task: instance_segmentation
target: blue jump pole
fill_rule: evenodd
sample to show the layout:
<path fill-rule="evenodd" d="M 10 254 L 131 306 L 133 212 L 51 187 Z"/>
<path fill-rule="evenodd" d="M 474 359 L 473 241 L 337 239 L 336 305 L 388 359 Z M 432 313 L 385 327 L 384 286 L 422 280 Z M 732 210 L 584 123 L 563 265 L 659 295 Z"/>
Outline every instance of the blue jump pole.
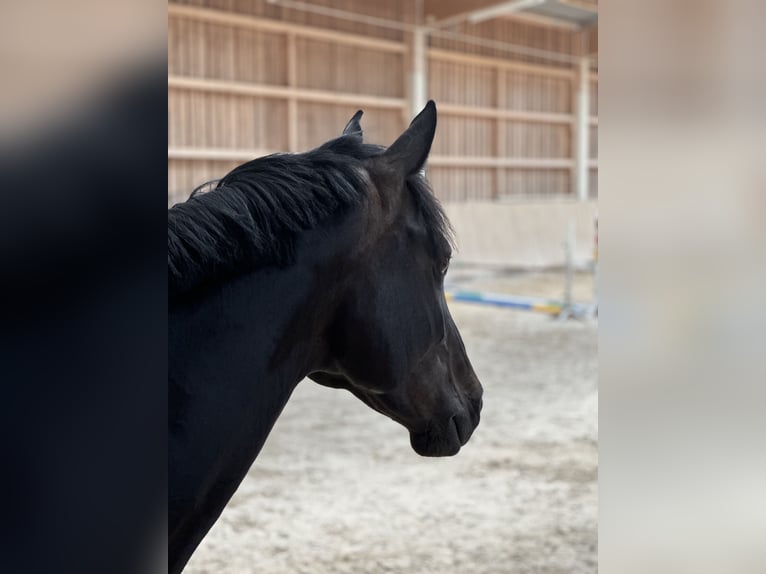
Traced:
<path fill-rule="evenodd" d="M 484 293 L 472 291 L 452 290 L 447 290 L 445 294 L 448 301 L 457 301 L 489 305 L 508 308 L 541 312 L 553 315 L 559 314 L 563 308 L 563 304 L 558 301 L 489 293 Z"/>

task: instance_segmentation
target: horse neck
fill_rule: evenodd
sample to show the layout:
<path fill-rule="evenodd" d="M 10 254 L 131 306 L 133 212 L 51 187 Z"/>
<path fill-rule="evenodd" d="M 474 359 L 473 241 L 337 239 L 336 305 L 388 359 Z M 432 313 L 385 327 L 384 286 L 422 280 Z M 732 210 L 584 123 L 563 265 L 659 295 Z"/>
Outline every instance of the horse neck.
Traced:
<path fill-rule="evenodd" d="M 195 300 L 171 306 L 169 317 L 169 352 L 171 383 L 184 395 L 189 394 L 213 403 L 236 397 L 241 409 L 250 404 L 256 415 L 250 424 L 261 423 L 266 433 L 297 383 L 309 373 L 324 351 L 322 333 L 332 314 L 333 289 L 338 287 L 338 273 L 333 268 L 334 258 L 329 256 L 324 234 L 316 229 L 303 234 L 297 244 L 294 264 L 283 268 L 270 267 L 235 278 L 210 290 Z M 187 424 L 193 423 L 192 413 L 184 412 Z M 182 395 L 176 402 L 185 403 Z"/>
<path fill-rule="evenodd" d="M 170 478 L 169 527 L 172 551 L 182 563 L 212 525 L 245 475 L 264 443 L 269 432 L 298 382 L 312 370 L 324 351 L 322 333 L 331 317 L 333 302 L 338 299 L 343 250 L 351 240 L 340 226 L 332 231 L 318 229 L 303 233 L 297 242 L 295 264 L 285 268 L 268 268 L 239 277 L 215 288 L 196 300 L 172 306 L 169 314 Z"/>

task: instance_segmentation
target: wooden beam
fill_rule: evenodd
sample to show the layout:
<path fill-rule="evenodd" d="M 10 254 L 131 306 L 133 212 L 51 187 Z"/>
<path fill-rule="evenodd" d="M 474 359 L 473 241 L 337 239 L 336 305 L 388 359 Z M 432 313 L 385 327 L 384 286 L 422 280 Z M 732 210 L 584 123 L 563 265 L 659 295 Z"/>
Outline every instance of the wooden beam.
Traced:
<path fill-rule="evenodd" d="M 590 102 L 589 59 L 582 55 L 580 64 L 579 85 L 576 91 L 576 121 L 574 134 L 575 138 L 575 168 L 574 172 L 575 178 L 575 191 L 579 201 L 587 201 L 589 194 L 589 161 L 590 145 L 589 141 L 590 131 Z"/>
<path fill-rule="evenodd" d="M 574 120 L 574 115 L 542 112 L 533 112 L 461 105 L 455 104 L 437 103 L 437 110 L 442 114 L 469 117 L 474 117 L 491 118 L 536 123 L 565 124 L 571 124 Z"/>
<path fill-rule="evenodd" d="M 425 15 L 427 19 L 438 21 L 448 19 L 457 19 L 461 16 L 466 16 L 471 12 L 504 3 L 504 0 L 425 0 Z"/>
<path fill-rule="evenodd" d="M 427 84 L 428 80 L 427 66 L 428 64 L 427 47 L 428 41 L 426 29 L 418 25 L 413 32 L 412 51 L 412 70 L 410 84 L 410 115 L 413 117 L 419 113 L 424 107 L 427 101 L 428 88 Z"/>
<path fill-rule="evenodd" d="M 592 2 L 580 0 L 558 0 L 558 3 L 571 6 L 575 8 L 589 12 L 593 14 L 598 14 L 598 6 L 596 2 Z"/>
<path fill-rule="evenodd" d="M 434 48 L 430 48 L 428 52 L 429 57 L 441 61 L 453 62 L 458 63 L 504 69 L 518 72 L 570 79 L 574 78 L 576 71 L 572 68 L 558 67 L 524 63 L 500 58 L 476 55 Z"/>
<path fill-rule="evenodd" d="M 498 17 L 501 19 L 516 21 L 526 24 L 564 29 L 574 31 L 579 29 L 579 25 L 573 22 L 557 19 L 549 16 L 528 12 L 515 12 Z"/>
<path fill-rule="evenodd" d="M 396 98 L 372 96 L 364 94 L 354 94 L 308 89 L 293 88 L 291 87 L 228 81 L 179 76 L 168 76 L 168 88 L 195 90 L 207 92 L 266 97 L 284 99 L 294 98 L 300 101 L 306 101 L 339 105 L 360 106 L 368 106 L 372 108 L 403 109 L 407 103 L 404 98 Z"/>
<path fill-rule="evenodd" d="M 204 148 L 190 148 L 174 147 L 168 149 L 168 159 L 189 160 L 230 161 L 247 161 L 275 153 L 275 150 L 257 149 L 248 150 L 238 149 Z"/>
<path fill-rule="evenodd" d="M 392 52 L 404 53 L 406 49 L 403 43 L 393 41 L 300 25 L 270 19 L 260 18 L 234 13 L 177 4 L 168 4 L 168 17 L 183 18 L 212 23 L 284 34 L 292 33 L 299 36 L 336 43 L 351 45 Z"/>
<path fill-rule="evenodd" d="M 489 168 L 493 169 L 502 168 L 531 169 L 571 169 L 574 161 L 568 158 L 518 158 L 496 157 L 432 155 L 427 162 L 431 166 L 435 166 Z M 168 149 L 168 159 L 222 161 L 246 161 L 279 152 L 274 150 L 264 149 L 248 149 L 196 148 L 173 147 Z M 594 170 L 598 168 L 597 160 L 591 160 L 589 167 Z"/>
<path fill-rule="evenodd" d="M 574 163 L 572 159 L 568 158 L 519 158 L 497 157 L 432 155 L 428 161 L 428 165 L 436 167 L 442 166 L 453 167 L 498 168 L 537 169 L 559 169 L 564 170 L 571 169 Z"/>

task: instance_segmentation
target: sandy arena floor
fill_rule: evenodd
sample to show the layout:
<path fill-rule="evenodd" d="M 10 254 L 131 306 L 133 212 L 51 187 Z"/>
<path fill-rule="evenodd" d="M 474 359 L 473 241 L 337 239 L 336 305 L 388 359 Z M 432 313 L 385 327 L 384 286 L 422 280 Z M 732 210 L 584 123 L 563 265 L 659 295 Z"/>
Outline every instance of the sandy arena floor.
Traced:
<path fill-rule="evenodd" d="M 546 316 L 526 312 L 455 303 L 450 306 L 485 392 L 482 421 L 471 440 L 455 458 L 421 459 L 411 449 L 406 429 L 369 409 L 347 392 L 327 389 L 306 380 L 299 385 L 245 481 L 189 563 L 185 572 L 219 574 L 432 573 L 566 573 L 597 572 L 597 353 L 596 323 L 590 320 L 559 323 Z M 561 296 L 560 273 L 502 277 L 460 277 L 466 287 L 524 295 Z M 578 274 L 575 286 L 576 299 L 592 294 L 592 277 Z"/>

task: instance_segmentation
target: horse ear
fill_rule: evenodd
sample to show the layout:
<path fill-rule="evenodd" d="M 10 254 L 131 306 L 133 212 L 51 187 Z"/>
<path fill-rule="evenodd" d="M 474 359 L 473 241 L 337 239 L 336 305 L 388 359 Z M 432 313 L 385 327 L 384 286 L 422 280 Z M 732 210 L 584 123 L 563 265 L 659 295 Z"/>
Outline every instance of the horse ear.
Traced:
<path fill-rule="evenodd" d="M 348 122 L 343 130 L 342 135 L 345 136 L 352 136 L 358 139 L 359 142 L 361 142 L 363 137 L 363 131 L 360 124 L 360 120 L 363 114 L 363 110 L 358 110 Z"/>
<path fill-rule="evenodd" d="M 430 99 L 425 107 L 412 121 L 406 131 L 381 155 L 385 160 L 406 176 L 413 174 L 420 170 L 426 162 L 435 134 L 437 119 L 436 104 Z"/>

